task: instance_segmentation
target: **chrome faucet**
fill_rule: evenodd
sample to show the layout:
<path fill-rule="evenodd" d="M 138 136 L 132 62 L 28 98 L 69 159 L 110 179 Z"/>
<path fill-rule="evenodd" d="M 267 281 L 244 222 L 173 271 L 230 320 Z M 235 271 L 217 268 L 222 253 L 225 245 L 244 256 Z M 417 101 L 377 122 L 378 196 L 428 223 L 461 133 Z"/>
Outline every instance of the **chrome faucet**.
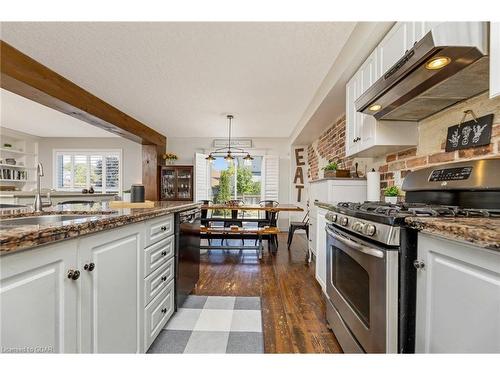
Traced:
<path fill-rule="evenodd" d="M 34 212 L 42 212 L 44 207 L 48 207 L 52 205 L 51 196 L 50 198 L 50 193 L 51 192 L 47 193 L 48 201 L 49 202 L 43 203 L 41 195 L 41 177 L 44 176 L 43 167 L 41 163 L 38 163 L 37 168 L 37 189 L 34 202 L 34 206 L 33 208 Z"/>

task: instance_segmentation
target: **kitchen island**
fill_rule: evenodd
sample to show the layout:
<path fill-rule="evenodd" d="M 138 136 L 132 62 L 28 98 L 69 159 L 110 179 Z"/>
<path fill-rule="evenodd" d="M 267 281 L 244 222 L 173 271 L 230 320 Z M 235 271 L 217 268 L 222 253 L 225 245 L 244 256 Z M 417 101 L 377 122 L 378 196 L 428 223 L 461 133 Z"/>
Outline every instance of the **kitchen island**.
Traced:
<path fill-rule="evenodd" d="M 110 353 L 145 353 L 175 311 L 175 249 L 176 237 L 174 213 L 197 207 L 197 202 L 155 202 L 154 208 L 134 209 L 110 209 L 107 203 L 89 205 L 63 205 L 57 210 L 53 208 L 35 215 L 27 208 L 3 210 L 0 216 L 0 235 L 1 247 L 0 258 L 1 340 L 3 350 L 11 352 Z M 19 225 L 24 217 L 32 221 L 26 225 Z M 33 224 L 36 218 L 43 219 L 43 223 Z M 61 218 L 61 220 L 44 222 L 51 218 Z M 8 219 L 19 220 L 14 223 Z"/>

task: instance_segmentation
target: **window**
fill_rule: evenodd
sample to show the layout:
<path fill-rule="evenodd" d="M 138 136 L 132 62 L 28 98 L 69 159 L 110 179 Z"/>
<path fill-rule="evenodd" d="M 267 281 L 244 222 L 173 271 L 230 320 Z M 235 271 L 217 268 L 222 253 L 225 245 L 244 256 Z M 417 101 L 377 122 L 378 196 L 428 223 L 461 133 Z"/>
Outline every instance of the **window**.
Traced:
<path fill-rule="evenodd" d="M 120 193 L 122 181 L 121 160 L 121 150 L 54 150 L 54 185 L 57 190 L 68 191 L 80 191 L 85 188 L 93 187 L 96 192 L 107 193 Z"/>

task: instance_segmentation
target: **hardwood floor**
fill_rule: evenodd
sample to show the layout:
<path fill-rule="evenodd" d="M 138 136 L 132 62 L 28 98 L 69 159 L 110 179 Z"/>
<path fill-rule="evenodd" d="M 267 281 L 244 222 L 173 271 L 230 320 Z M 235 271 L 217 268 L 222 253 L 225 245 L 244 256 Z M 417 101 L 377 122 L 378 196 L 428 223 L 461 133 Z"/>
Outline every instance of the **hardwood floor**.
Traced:
<path fill-rule="evenodd" d="M 245 251 L 241 253 L 237 250 L 228 251 L 214 250 L 201 256 L 200 278 L 195 294 L 202 295 L 241 296 L 261 296 L 262 303 L 265 349 L 265 353 L 341 353 L 342 351 L 333 333 L 328 329 L 325 314 L 325 307 L 320 286 L 315 280 L 313 263 L 308 264 L 306 260 L 306 248 L 307 244 L 305 236 L 296 234 L 290 252 L 286 247 L 286 234 L 279 234 L 279 252 L 273 256 L 265 249 L 263 258 L 260 262 L 255 253 L 251 251 Z"/>

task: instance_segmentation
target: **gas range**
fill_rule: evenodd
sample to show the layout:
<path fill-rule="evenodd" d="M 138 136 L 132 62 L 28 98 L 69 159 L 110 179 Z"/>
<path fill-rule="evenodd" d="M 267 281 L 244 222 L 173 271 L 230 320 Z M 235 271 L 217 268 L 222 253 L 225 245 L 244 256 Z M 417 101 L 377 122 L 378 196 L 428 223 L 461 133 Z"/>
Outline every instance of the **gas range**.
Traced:
<path fill-rule="evenodd" d="M 455 163 L 444 166 L 427 168 L 412 172 L 406 176 L 402 188 L 405 192 L 405 203 L 391 204 L 380 202 L 348 203 L 343 201 L 330 209 L 326 216 L 327 224 L 325 229 L 327 238 L 326 255 L 326 313 L 328 322 L 345 352 L 394 353 L 414 353 L 416 298 L 416 264 L 418 245 L 418 232 L 405 224 L 405 218 L 412 216 L 421 216 L 451 218 L 456 217 L 500 217 L 500 180 L 498 176 L 500 169 L 500 158 Z"/>
<path fill-rule="evenodd" d="M 383 243 L 390 246 L 399 246 L 399 241 L 400 227 L 405 224 L 405 218 L 409 216 L 444 217 L 500 217 L 500 209 L 480 209 L 464 208 L 459 206 L 455 206 L 420 203 L 403 203 L 393 204 L 382 202 L 366 202 L 362 203 L 348 202 L 340 202 L 326 214 L 326 219 L 329 224 L 337 224 L 345 229 L 367 238 Z"/>

